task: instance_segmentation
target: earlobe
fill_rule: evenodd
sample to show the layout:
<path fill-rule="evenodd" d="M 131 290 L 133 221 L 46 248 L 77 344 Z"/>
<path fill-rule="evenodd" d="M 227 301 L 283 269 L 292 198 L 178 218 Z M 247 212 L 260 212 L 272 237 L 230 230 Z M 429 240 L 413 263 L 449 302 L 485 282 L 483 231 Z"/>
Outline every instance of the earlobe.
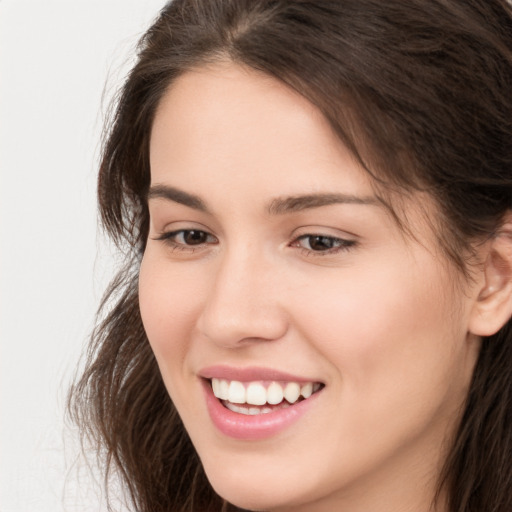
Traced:
<path fill-rule="evenodd" d="M 486 245 L 486 254 L 482 268 L 482 274 L 481 285 L 470 317 L 469 331 L 473 334 L 480 336 L 490 336 L 496 333 L 512 316 L 512 215 L 508 215 L 507 220 L 493 238 Z"/>

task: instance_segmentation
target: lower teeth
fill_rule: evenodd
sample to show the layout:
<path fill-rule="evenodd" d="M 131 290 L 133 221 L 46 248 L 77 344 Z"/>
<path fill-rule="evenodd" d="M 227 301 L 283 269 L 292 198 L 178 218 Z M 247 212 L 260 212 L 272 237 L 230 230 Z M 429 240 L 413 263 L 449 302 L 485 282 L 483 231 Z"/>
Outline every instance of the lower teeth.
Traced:
<path fill-rule="evenodd" d="M 266 406 L 259 407 L 253 406 L 253 407 L 234 404 L 228 401 L 222 401 L 222 404 L 228 409 L 234 412 L 246 415 L 254 415 L 267 414 L 277 410 L 286 408 L 291 405 L 285 401 L 284 401 L 277 405 L 272 407 Z"/>

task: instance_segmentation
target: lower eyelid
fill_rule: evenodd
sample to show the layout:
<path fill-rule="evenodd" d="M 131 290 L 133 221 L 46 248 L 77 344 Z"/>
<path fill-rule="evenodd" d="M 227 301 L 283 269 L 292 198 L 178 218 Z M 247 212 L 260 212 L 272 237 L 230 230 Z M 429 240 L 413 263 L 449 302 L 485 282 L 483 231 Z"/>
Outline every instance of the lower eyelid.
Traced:
<path fill-rule="evenodd" d="M 306 255 L 310 257 L 320 257 L 335 256 L 342 253 L 347 252 L 351 250 L 355 247 L 355 244 L 346 244 L 322 251 L 317 251 L 310 249 L 300 247 L 301 252 Z"/>

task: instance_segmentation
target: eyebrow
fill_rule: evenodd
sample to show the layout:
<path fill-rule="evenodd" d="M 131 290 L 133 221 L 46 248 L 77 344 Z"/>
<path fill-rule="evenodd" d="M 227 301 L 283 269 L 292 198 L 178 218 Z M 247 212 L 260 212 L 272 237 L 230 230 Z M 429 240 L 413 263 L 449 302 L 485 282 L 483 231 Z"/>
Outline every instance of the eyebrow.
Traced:
<path fill-rule="evenodd" d="M 281 215 L 334 204 L 345 204 L 376 205 L 380 204 L 377 198 L 372 196 L 365 196 L 361 197 L 349 194 L 329 193 L 316 193 L 303 195 L 280 197 L 273 199 L 269 204 L 267 208 L 268 213 L 272 215 Z M 147 199 L 163 198 L 209 214 L 210 211 L 203 200 L 199 197 L 195 195 L 167 185 L 158 184 L 150 187 L 147 195 Z"/>
<path fill-rule="evenodd" d="M 197 196 L 186 192 L 176 188 L 165 185 L 158 184 L 150 187 L 147 196 L 147 200 L 152 199 L 161 198 L 169 200 L 186 206 L 206 213 L 210 213 L 204 201 Z"/>
<path fill-rule="evenodd" d="M 327 193 L 319 193 L 315 194 L 311 194 L 296 196 L 277 198 L 271 201 L 268 207 L 268 213 L 275 215 L 289 213 L 335 204 L 349 204 L 372 205 L 380 204 L 376 197 L 369 196 L 361 197 L 349 194 Z"/>

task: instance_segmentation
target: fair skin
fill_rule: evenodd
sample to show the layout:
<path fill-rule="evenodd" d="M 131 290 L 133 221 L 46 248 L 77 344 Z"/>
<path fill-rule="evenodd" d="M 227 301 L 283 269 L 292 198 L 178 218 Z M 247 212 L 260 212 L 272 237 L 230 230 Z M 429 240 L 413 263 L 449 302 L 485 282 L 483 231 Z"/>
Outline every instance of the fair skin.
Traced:
<path fill-rule="evenodd" d="M 167 92 L 158 109 L 151 136 L 150 232 L 140 271 L 140 306 L 144 326 L 167 388 L 216 491 L 231 502 L 247 509 L 281 511 L 428 512 L 431 505 L 448 437 L 453 433 L 478 354 L 481 336 L 493 329 L 480 305 L 491 273 L 477 273 L 471 282 L 465 282 L 438 248 L 436 238 L 424 216 L 425 208 L 434 213 L 436 208 L 422 197 L 423 209 L 415 208 L 419 197 L 406 198 L 407 222 L 415 237 L 405 235 L 379 200 L 369 178 L 339 142 L 320 113 L 303 98 L 272 78 L 224 62 L 184 73 Z M 259 369 L 283 372 L 320 386 L 299 418 L 274 432 L 255 438 L 239 429 L 236 437 L 224 431 L 213 421 L 205 399 L 205 368 L 220 366 L 235 373 L 250 368 L 265 387 L 269 377 L 258 378 Z M 447 510 L 441 500 L 436 511 Z"/>

